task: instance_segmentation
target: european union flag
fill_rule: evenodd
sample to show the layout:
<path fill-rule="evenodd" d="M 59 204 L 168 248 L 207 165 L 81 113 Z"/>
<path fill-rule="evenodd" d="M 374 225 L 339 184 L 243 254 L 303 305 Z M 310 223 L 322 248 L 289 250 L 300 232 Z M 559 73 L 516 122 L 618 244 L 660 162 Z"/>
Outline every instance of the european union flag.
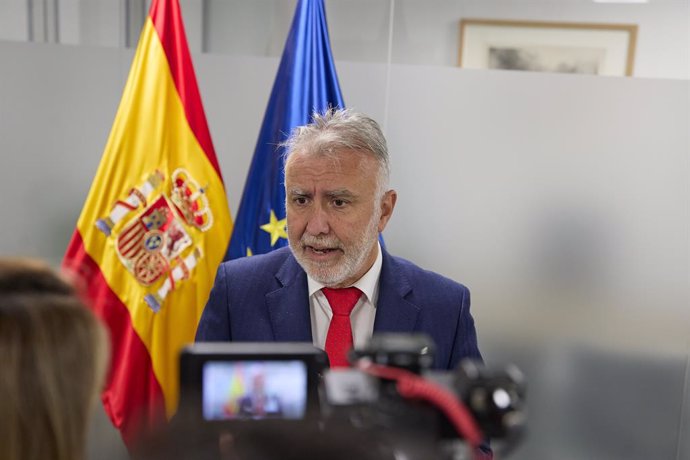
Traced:
<path fill-rule="evenodd" d="M 268 104 L 236 219 L 227 257 L 231 259 L 267 252 L 287 245 L 283 159 L 284 148 L 279 146 L 289 135 L 294 128 L 309 123 L 314 111 L 324 111 L 330 107 L 345 108 L 339 86 L 331 51 L 323 0 L 299 0 Z"/>

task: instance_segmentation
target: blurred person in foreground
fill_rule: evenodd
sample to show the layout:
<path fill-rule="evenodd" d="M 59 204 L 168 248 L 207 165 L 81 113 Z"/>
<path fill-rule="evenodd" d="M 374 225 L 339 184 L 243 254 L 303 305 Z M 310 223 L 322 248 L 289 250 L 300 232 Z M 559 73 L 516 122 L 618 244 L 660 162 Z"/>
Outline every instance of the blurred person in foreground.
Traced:
<path fill-rule="evenodd" d="M 90 417 L 101 389 L 108 358 L 108 343 L 105 329 L 81 301 L 72 286 L 41 262 L 23 259 L 0 259 L 0 457 L 4 460 L 83 460 Z"/>
<path fill-rule="evenodd" d="M 374 332 L 424 332 L 432 338 L 436 346 L 434 367 L 452 370 L 463 357 L 481 360 L 473 319 L 470 313 L 470 294 L 465 286 L 390 254 L 379 244 L 379 235 L 390 221 L 397 199 L 397 192 L 389 188 L 389 158 L 386 141 L 377 123 L 366 115 L 349 110 L 331 109 L 322 114 L 314 114 L 312 123 L 295 129 L 286 143 L 285 178 L 287 234 L 289 246 L 269 253 L 225 262 L 219 268 L 214 285 L 197 330 L 196 341 L 308 341 L 327 352 L 332 367 L 347 366 L 346 353 L 350 347 L 362 348 Z"/>

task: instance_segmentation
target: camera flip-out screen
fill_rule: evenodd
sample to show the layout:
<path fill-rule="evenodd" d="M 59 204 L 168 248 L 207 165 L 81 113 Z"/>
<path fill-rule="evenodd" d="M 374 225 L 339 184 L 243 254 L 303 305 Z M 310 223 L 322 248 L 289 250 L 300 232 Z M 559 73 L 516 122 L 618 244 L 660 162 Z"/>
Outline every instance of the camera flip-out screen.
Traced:
<path fill-rule="evenodd" d="M 303 420 L 318 410 L 318 383 L 327 361 L 325 353 L 308 344 L 294 343 L 198 343 L 185 348 L 181 355 L 181 408 L 208 421 L 283 420 Z"/>
<path fill-rule="evenodd" d="M 202 400 L 203 416 L 205 420 L 259 419 L 269 418 L 304 419 L 307 403 L 307 367 L 304 362 L 297 360 L 276 361 L 272 360 L 262 360 L 260 361 L 208 361 L 203 365 L 202 388 Z"/>

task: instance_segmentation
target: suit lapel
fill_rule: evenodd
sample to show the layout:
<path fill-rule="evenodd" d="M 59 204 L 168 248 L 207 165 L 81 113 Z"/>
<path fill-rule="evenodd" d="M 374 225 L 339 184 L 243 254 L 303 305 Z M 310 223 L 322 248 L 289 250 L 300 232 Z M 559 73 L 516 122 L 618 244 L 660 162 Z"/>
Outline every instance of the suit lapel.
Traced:
<path fill-rule="evenodd" d="M 406 276 L 394 259 L 386 251 L 382 250 L 383 259 L 381 273 L 379 281 L 379 291 L 374 328 L 374 332 L 414 332 L 420 310 L 418 306 L 405 299 L 412 290 L 411 284 Z"/>
<path fill-rule="evenodd" d="M 265 299 L 274 335 L 274 340 L 287 342 L 298 341 L 312 342 L 311 323 L 309 305 L 306 274 L 290 253 L 285 261 L 276 273 L 276 279 L 280 285 L 278 289 L 266 294 Z"/>
<path fill-rule="evenodd" d="M 275 275 L 279 284 L 279 288 L 265 295 L 265 301 L 269 314 L 275 341 L 312 341 L 311 320 L 310 315 L 306 274 L 290 253 Z M 395 261 L 384 249 L 382 252 L 383 260 L 379 284 L 379 291 L 374 328 L 374 332 L 414 332 L 420 311 L 419 307 L 405 298 L 412 292 L 411 283 Z"/>

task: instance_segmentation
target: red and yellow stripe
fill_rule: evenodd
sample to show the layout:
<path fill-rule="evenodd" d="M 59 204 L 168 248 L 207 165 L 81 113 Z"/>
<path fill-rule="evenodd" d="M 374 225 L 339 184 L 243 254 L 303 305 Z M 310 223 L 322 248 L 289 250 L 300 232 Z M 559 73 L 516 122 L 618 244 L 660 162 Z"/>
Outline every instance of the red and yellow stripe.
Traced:
<path fill-rule="evenodd" d="M 144 27 L 104 154 L 62 265 L 84 281 L 94 309 L 109 326 L 113 345 L 112 363 L 102 400 L 113 422 L 122 432 L 125 441 L 133 440 L 139 425 L 138 416 L 143 415 L 143 423 L 148 424 L 162 414 L 161 401 L 168 416 L 175 411 L 179 395 L 178 354 L 181 347 L 193 341 L 197 324 L 214 279 L 215 271 L 225 254 L 232 227 L 224 186 L 208 128 L 185 36 L 178 0 L 154 0 Z M 170 175 L 176 168 L 184 168 L 204 188 L 213 216 L 213 225 L 206 231 L 189 231 L 193 246 L 200 250 L 201 258 L 191 272 L 191 278 L 177 283 L 176 288 L 167 295 L 160 311 L 155 312 L 142 300 L 155 289 L 140 284 L 116 255 L 117 236 L 132 221 L 124 219 L 113 227 L 110 238 L 94 227 L 97 219 L 108 216 L 114 204 L 124 199 L 132 188 L 144 182 L 149 175 L 158 169 L 165 177 L 164 189 L 170 189 Z"/>

